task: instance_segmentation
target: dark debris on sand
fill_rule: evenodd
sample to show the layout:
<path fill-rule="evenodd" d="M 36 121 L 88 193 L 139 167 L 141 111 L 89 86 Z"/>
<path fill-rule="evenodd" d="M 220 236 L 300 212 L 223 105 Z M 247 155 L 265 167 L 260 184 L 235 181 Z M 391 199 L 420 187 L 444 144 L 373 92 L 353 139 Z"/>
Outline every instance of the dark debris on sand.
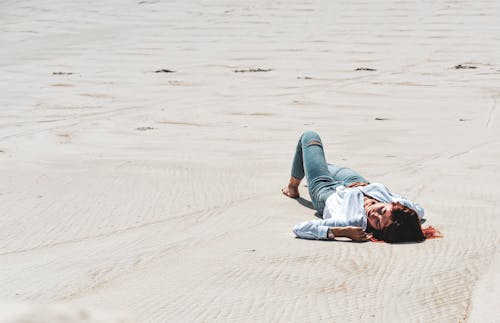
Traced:
<path fill-rule="evenodd" d="M 143 126 L 141 127 L 137 127 L 136 130 L 141 131 L 154 130 L 155 128 L 147 126 Z"/>
<path fill-rule="evenodd" d="M 478 67 L 474 66 L 466 65 L 459 64 L 453 67 L 456 69 L 475 69 Z"/>
<path fill-rule="evenodd" d="M 52 75 L 71 75 L 75 73 L 72 72 L 53 72 Z"/>
<path fill-rule="evenodd" d="M 258 68 L 254 69 L 252 68 L 250 69 L 244 69 L 238 70 L 234 70 L 235 73 L 239 73 L 252 72 L 268 72 L 273 70 L 271 69 L 266 69 Z"/>
<path fill-rule="evenodd" d="M 365 67 L 359 67 L 354 70 L 356 71 L 376 71 L 376 69 Z"/>
<path fill-rule="evenodd" d="M 175 71 L 167 69 L 158 69 L 160 70 L 156 70 L 155 73 L 175 73 Z"/>

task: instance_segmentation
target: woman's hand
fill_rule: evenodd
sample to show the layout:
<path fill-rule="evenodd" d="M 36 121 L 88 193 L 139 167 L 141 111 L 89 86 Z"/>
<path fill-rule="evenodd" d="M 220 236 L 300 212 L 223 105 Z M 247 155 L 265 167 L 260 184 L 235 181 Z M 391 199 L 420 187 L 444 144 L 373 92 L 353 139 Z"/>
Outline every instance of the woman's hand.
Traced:
<path fill-rule="evenodd" d="M 364 242 L 368 241 L 371 237 L 371 235 L 367 234 L 361 227 L 357 227 L 351 226 L 350 227 L 346 227 L 347 233 L 346 237 L 347 237 L 354 241 L 360 242 Z"/>
<path fill-rule="evenodd" d="M 349 226 L 345 227 L 331 227 L 329 231 L 329 232 L 333 233 L 334 237 L 346 237 L 354 241 L 359 242 L 364 242 L 368 241 L 371 237 L 371 234 L 366 234 L 361 227 Z M 331 239 L 329 234 L 328 238 Z"/>

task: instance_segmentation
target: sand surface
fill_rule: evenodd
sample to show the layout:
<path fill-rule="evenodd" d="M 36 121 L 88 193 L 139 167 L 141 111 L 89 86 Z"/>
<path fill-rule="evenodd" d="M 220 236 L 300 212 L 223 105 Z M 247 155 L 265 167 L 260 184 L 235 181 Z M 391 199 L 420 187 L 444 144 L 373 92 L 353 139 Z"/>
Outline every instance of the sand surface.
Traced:
<path fill-rule="evenodd" d="M 350 321 L 493 322 L 499 299 L 500 113 L 500 5 L 499 1 L 233 1 L 6 1 L 0 3 L 0 287 L 0 300 L 17 304 L 57 304 L 71 308 L 112 311 L 138 322 L 222 321 L 345 322 Z M 300 134 L 309 128 L 321 133 L 328 161 L 355 168 L 372 181 L 385 183 L 392 190 L 419 202 L 426 208 L 427 222 L 440 229 L 446 238 L 415 244 L 325 242 L 294 239 L 291 229 L 298 222 L 315 218 L 305 186 L 300 188 L 304 200 L 296 201 L 280 195 L 280 188 L 287 182 L 295 145 Z M 2 311 L 0 321 L 16 322 Z"/>

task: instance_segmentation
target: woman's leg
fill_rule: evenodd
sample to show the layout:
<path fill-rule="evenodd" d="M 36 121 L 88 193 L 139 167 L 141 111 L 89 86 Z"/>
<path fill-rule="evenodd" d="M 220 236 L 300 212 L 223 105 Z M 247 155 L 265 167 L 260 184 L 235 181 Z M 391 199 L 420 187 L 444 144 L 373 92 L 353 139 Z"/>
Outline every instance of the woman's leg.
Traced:
<path fill-rule="evenodd" d="M 365 178 L 355 171 L 351 169 L 346 167 L 342 167 L 331 164 L 328 164 L 328 169 L 331 175 L 335 181 L 339 181 L 342 182 L 342 185 L 346 186 L 352 183 L 357 182 L 370 183 Z"/>
<path fill-rule="evenodd" d="M 317 211 L 322 213 L 326 199 L 330 194 L 334 192 L 335 188 L 339 183 L 335 183 L 328 169 L 323 149 L 321 140 L 318 134 L 309 130 L 303 134 L 299 140 L 293 162 L 290 182 L 287 188 L 283 189 L 284 194 L 291 197 L 298 197 L 298 185 L 303 178 L 307 176 L 308 189 L 314 206 Z"/>

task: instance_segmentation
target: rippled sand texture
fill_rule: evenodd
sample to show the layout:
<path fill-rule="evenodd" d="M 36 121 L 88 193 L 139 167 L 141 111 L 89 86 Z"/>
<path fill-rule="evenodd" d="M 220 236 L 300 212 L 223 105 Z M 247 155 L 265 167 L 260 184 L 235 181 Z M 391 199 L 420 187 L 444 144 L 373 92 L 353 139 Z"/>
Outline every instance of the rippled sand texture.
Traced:
<path fill-rule="evenodd" d="M 349 321 L 492 322 L 499 297 L 498 277 L 500 150 L 500 2 L 492 1 L 113 1 L 3 1 L 0 5 L 0 281 L 0 299 L 12 302 L 56 303 L 121 312 L 141 322 L 224 321 L 344 322 Z M 399 245 L 309 241 L 294 239 L 291 229 L 295 223 L 314 218 L 314 211 L 280 194 L 280 187 L 286 183 L 297 138 L 307 128 L 320 132 L 329 161 L 356 168 L 373 182 L 380 182 L 424 205 L 429 223 L 440 229 L 446 237 L 419 244 Z M 300 187 L 302 196 L 308 201 L 307 187 Z"/>

